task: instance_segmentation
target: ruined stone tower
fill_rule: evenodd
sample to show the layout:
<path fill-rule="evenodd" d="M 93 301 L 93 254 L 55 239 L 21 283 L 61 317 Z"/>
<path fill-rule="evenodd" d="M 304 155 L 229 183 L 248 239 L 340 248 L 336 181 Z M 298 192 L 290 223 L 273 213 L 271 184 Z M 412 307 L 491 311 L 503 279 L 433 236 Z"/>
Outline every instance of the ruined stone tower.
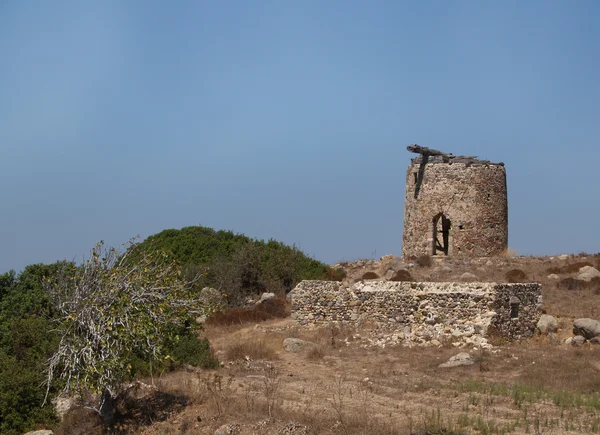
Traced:
<path fill-rule="evenodd" d="M 402 255 L 404 258 L 423 255 L 446 256 L 467 256 L 480 257 L 501 255 L 506 251 L 508 240 L 508 212 L 505 164 L 481 160 L 474 157 L 456 156 L 416 145 L 411 145 L 406 149 L 421 155 L 412 159 L 407 171 Z"/>

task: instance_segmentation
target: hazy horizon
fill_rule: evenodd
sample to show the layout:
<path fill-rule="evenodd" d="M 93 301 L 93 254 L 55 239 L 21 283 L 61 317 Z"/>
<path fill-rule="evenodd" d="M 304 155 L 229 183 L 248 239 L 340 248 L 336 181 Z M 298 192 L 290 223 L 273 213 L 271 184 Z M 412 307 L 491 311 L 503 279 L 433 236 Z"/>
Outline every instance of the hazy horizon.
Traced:
<path fill-rule="evenodd" d="M 0 52 L 3 62 L 0 84 L 0 174 L 4 203 L 0 219 L 0 273 L 32 264 L 84 258 L 97 240 L 115 246 L 138 234 L 143 238 L 166 229 L 200 225 L 296 245 L 306 253 L 327 263 L 401 253 L 405 172 L 413 155 L 405 149 L 411 142 L 460 155 L 472 155 L 506 164 L 509 205 L 509 246 L 523 256 L 600 251 L 600 236 L 593 229 L 600 211 L 597 163 L 600 157 L 600 106 L 599 3 L 592 0 L 576 2 L 377 1 L 235 2 L 99 2 L 69 0 L 50 3 L 8 1 L 0 4 Z"/>

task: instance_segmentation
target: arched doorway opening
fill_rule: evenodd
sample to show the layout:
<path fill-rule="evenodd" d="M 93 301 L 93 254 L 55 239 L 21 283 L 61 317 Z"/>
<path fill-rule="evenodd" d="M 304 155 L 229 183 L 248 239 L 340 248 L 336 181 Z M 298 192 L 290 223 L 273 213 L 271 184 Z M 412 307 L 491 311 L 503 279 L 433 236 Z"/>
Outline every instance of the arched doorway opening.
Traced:
<path fill-rule="evenodd" d="M 433 219 L 433 250 L 432 255 L 448 255 L 449 251 L 450 235 L 451 223 L 450 219 L 442 213 L 438 213 Z"/>

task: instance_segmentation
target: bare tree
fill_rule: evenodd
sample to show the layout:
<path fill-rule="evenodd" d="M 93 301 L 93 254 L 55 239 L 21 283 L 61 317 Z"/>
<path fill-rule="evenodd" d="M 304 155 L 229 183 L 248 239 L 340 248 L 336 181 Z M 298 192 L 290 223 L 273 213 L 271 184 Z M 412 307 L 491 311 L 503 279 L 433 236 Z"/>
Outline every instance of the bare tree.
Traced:
<path fill-rule="evenodd" d="M 45 281 L 45 286 L 61 314 L 60 330 L 61 338 L 58 349 L 48 362 L 47 373 L 48 390 L 56 376 L 66 380 L 65 392 L 87 393 L 92 392 L 99 396 L 98 402 L 87 404 L 109 422 L 113 418 L 115 400 L 123 390 L 125 381 L 131 377 L 131 367 L 127 362 L 127 355 L 133 351 L 151 361 L 169 358 L 164 349 L 164 342 L 178 340 L 177 329 L 173 326 L 196 328 L 195 317 L 209 310 L 189 289 L 198 277 L 188 281 L 182 280 L 180 268 L 163 252 L 146 253 L 137 251 L 135 239 L 131 239 L 124 254 L 113 248 L 106 248 L 102 241 L 92 249 L 90 258 L 74 270 L 66 268 L 54 279 Z"/>

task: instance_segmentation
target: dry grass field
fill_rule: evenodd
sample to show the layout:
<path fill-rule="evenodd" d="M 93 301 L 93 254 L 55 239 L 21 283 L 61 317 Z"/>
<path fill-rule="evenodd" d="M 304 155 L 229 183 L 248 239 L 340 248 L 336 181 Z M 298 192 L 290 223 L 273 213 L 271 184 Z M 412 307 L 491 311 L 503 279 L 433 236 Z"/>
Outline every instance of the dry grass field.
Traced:
<path fill-rule="evenodd" d="M 373 343 L 371 331 L 339 326 L 313 328 L 299 327 L 288 317 L 259 321 L 238 313 L 233 320 L 208 322 L 204 335 L 209 338 L 222 367 L 213 371 L 193 370 L 158 374 L 152 379 L 144 379 L 142 386 L 121 408 L 123 416 L 115 432 L 153 435 L 164 434 L 409 434 L 421 435 L 482 434 L 572 434 L 600 433 L 600 345 L 574 347 L 542 335 L 520 343 L 496 343 L 491 351 L 470 348 L 381 346 Z M 464 272 L 473 273 L 480 281 L 535 281 L 543 284 L 544 310 L 559 320 L 558 338 L 571 337 L 572 319 L 579 317 L 600 318 L 600 282 L 586 282 L 575 279 L 579 268 L 587 264 L 599 268 L 600 256 L 581 255 L 564 257 L 513 257 L 469 260 L 447 259 L 440 261 L 423 259 L 407 263 L 394 258 L 377 261 L 367 260 L 342 264 L 350 281 L 365 278 L 375 279 L 400 275 L 418 281 L 458 281 Z M 80 410 L 67 417 L 59 433 L 101 433 L 92 417 Z M 476 361 L 473 365 L 450 368 L 437 367 L 459 352 L 470 352 Z M 282 346 L 285 338 L 300 338 L 316 344 L 301 352 L 286 352 Z"/>

